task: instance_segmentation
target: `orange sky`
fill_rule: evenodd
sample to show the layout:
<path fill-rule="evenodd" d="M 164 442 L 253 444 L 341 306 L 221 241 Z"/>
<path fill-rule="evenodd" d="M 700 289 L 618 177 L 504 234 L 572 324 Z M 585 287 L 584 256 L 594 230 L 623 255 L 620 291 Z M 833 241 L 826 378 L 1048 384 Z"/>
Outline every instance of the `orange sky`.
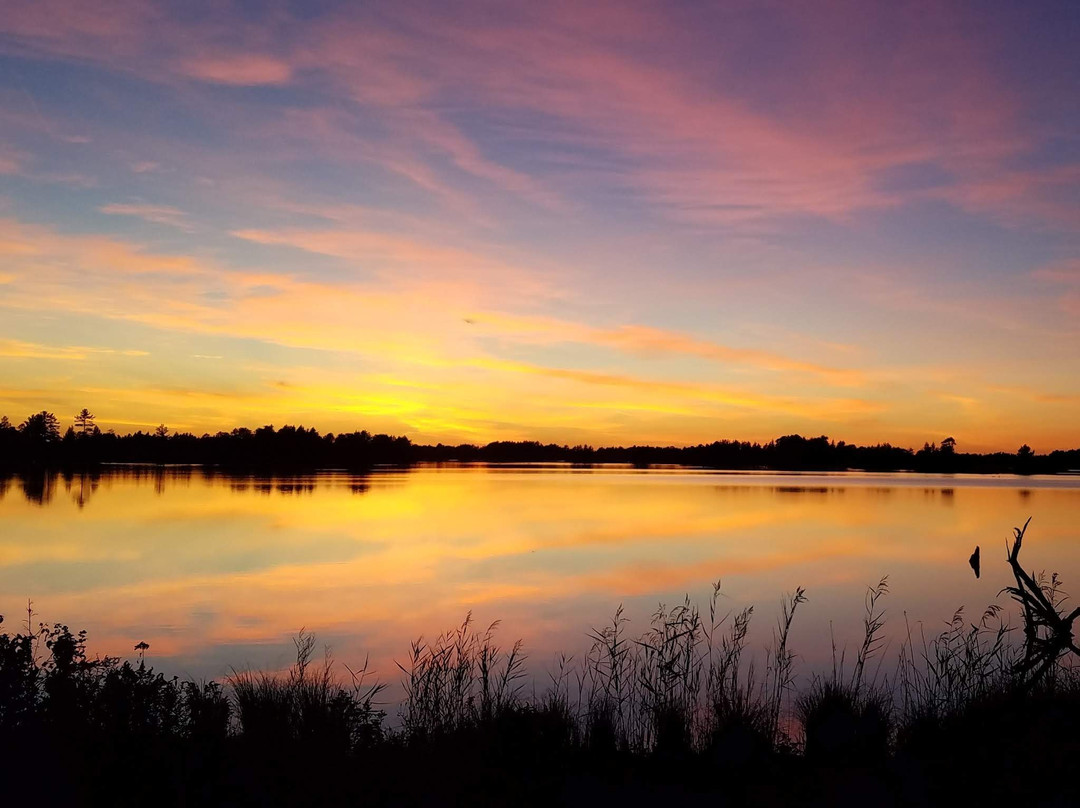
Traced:
<path fill-rule="evenodd" d="M 976 6 L 829 2 L 791 8 L 732 3 L 708 10 L 695 3 L 465 4 L 451 13 L 440 5 L 406 2 L 377 10 L 327 2 L 316 12 L 283 5 L 257 12 L 219 3 L 196 14 L 182 4 L 95 0 L 76 3 L 16 3 L 0 17 L 0 411 L 16 422 L 45 407 L 67 421 L 85 405 L 119 432 L 165 424 L 196 432 L 269 423 L 405 433 L 419 442 L 536 439 L 597 445 L 771 438 L 791 432 L 914 446 L 953 435 L 962 450 L 1048 450 L 1080 446 L 1080 157 L 1075 16 L 1063 9 Z"/>

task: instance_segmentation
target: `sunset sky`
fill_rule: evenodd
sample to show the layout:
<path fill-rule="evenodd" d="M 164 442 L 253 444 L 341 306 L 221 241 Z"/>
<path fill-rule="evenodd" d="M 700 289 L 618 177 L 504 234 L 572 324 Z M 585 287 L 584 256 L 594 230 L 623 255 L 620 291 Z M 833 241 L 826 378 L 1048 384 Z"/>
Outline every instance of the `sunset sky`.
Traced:
<path fill-rule="evenodd" d="M 139 2 L 0 0 L 0 411 L 16 423 L 35 410 L 55 410 L 65 424 L 85 405 L 118 432 L 167 424 L 197 433 L 267 423 L 404 433 L 422 443 L 522 439 L 594 444 L 691 443 L 722 438 L 767 439 L 791 432 L 914 446 L 953 435 L 961 451 L 1080 446 L 1080 8 L 1076 2 L 543 3 Z"/>

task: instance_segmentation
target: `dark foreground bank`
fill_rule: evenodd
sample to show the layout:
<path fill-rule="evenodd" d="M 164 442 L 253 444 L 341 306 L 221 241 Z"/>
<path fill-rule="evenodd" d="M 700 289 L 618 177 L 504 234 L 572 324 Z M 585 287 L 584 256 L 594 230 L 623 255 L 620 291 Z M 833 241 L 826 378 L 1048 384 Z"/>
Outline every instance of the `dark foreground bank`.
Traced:
<path fill-rule="evenodd" d="M 884 666 L 879 655 L 887 582 L 867 590 L 864 637 L 853 657 L 837 660 L 832 673 L 795 685 L 795 656 L 787 637 L 805 595 L 801 590 L 787 598 L 764 664 L 752 665 L 744 651 L 753 610 L 719 615 L 716 596 L 703 612 L 690 602 L 657 610 L 646 632 L 633 636 L 620 613 L 593 633 L 593 646 L 582 660 L 564 660 L 543 696 L 524 692 L 525 662 L 520 644 L 500 647 L 494 627 L 479 632 L 468 622 L 441 637 L 414 643 L 401 667 L 405 696 L 391 722 L 379 704 L 382 687 L 366 674 L 319 657 L 311 635 L 298 636 L 296 664 L 283 675 L 236 672 L 224 683 L 169 680 L 138 659 L 87 658 L 84 637 L 56 624 L 0 635 L 0 756 L 6 805 L 780 805 L 1075 804 L 1072 770 L 1080 756 L 1080 682 L 1073 628 L 1080 609 L 1069 611 L 1057 577 L 1034 578 L 1019 565 L 1024 530 L 1019 530 L 1009 556 L 1011 611 L 993 607 L 973 621 L 958 613 L 939 636 L 909 642 Z"/>

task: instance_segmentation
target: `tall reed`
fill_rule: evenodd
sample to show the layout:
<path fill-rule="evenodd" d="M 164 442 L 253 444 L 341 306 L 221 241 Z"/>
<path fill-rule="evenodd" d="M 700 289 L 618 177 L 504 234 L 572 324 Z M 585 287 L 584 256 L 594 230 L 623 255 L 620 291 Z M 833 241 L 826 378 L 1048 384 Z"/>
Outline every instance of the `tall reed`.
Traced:
<path fill-rule="evenodd" d="M 375 742 L 381 734 L 383 713 L 376 706 L 376 699 L 386 684 L 371 681 L 367 664 L 356 670 L 348 669 L 350 680 L 347 685 L 342 684 L 334 672 L 334 662 L 328 648 L 324 653 L 321 665 L 312 665 L 316 643 L 314 635 L 302 630 L 294 641 L 296 654 L 294 663 L 284 675 L 246 671 L 235 672 L 227 679 L 235 702 L 238 731 L 247 737 L 295 741 L 338 750 L 352 750 Z"/>
<path fill-rule="evenodd" d="M 471 612 L 457 629 L 440 635 L 430 641 L 420 638 L 411 644 L 407 665 L 398 664 L 404 675 L 403 683 L 405 694 L 400 710 L 404 730 L 414 737 L 430 737 L 449 734 L 462 728 L 495 718 L 518 703 L 524 683 L 526 659 L 520 639 L 507 649 L 497 644 L 494 638 L 499 622 L 494 622 L 481 634 L 473 632 Z"/>

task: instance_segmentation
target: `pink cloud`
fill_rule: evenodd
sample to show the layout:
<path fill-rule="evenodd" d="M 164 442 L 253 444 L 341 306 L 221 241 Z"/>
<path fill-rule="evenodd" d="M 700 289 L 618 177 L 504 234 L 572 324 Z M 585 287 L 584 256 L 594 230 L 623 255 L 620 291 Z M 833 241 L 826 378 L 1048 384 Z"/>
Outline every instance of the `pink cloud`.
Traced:
<path fill-rule="evenodd" d="M 1038 280 L 1050 284 L 1060 290 L 1057 300 L 1058 307 L 1070 318 L 1076 318 L 1080 323 L 1080 259 L 1071 259 L 1036 270 L 1032 276 Z"/>
<path fill-rule="evenodd" d="M 1036 270 L 1032 274 L 1035 279 L 1061 285 L 1080 287 L 1080 259 L 1072 259 L 1053 264 Z"/>
<path fill-rule="evenodd" d="M 589 149 L 595 162 L 612 161 L 608 178 L 672 219 L 758 232 L 773 218 L 805 214 L 842 219 L 858 211 L 896 205 L 925 194 L 879 188 L 875 175 L 891 167 L 919 162 L 940 165 L 950 177 L 949 187 L 933 193 L 966 209 L 1011 219 L 1021 210 L 1056 227 L 1070 226 L 1070 211 L 1054 190 L 1076 181 L 1075 167 L 1059 171 L 1004 169 L 1010 159 L 1028 152 L 1053 133 L 1023 125 L 1023 98 L 994 78 L 994 42 L 971 32 L 970 20 L 949 6 L 886 6 L 870 11 L 844 2 L 774 8 L 777 21 L 804 32 L 797 42 L 776 41 L 777 54 L 747 52 L 748 43 L 768 48 L 743 4 L 726 4 L 697 32 L 694 16 L 652 3 L 594 3 L 586 10 L 561 3 L 532 7 L 396 9 L 376 18 L 348 8 L 303 22 L 272 14 L 255 24 L 223 12 L 192 22 L 140 3 L 87 3 L 74 10 L 47 1 L 18 5 L 0 26 L 14 37 L 15 47 L 93 60 L 163 81 L 189 78 L 236 85 L 295 84 L 337 96 L 357 121 L 335 123 L 360 130 L 376 108 L 381 133 L 348 136 L 325 129 L 305 132 L 311 147 L 340 155 L 351 147 L 439 196 L 450 207 L 462 196 L 445 164 L 544 207 L 563 208 L 585 180 L 569 171 L 548 174 L 496 157 L 491 143 L 512 152 L 524 144 L 553 161 L 568 149 Z M 875 32 L 888 29 L 890 48 L 875 48 Z M 782 60 L 791 70 L 768 69 L 768 59 Z M 190 42 L 207 42 L 203 52 L 191 53 Z"/>
<path fill-rule="evenodd" d="M 74 4 L 59 0 L 8 3 L 0 20 L 0 30 L 16 38 L 8 45 L 16 49 L 100 61 L 134 58 L 143 55 L 161 38 L 154 35 L 163 16 L 153 5 L 137 0 L 88 0 Z"/>
<path fill-rule="evenodd" d="M 292 76 L 292 69 L 287 62 L 270 56 L 241 53 L 234 53 L 220 56 L 198 57 L 185 60 L 179 66 L 180 72 L 187 76 L 208 82 L 242 86 L 267 85 L 278 85 L 288 83 Z"/>
<path fill-rule="evenodd" d="M 6 149 L 0 144 L 0 175 L 6 174 L 13 175 L 19 173 L 21 168 L 21 162 L 15 152 Z"/>
<path fill-rule="evenodd" d="M 847 40 L 857 40 L 843 8 L 825 7 L 839 21 L 837 36 L 829 26 L 807 25 L 820 42 L 812 64 L 790 82 L 789 94 L 800 113 L 797 122 L 756 108 L 746 88 L 724 77 L 704 82 L 697 53 L 682 53 L 681 70 L 642 57 L 639 51 L 665 39 L 681 43 L 687 39 L 661 16 L 636 7 L 633 24 L 624 24 L 624 8 L 590 6 L 590 24 L 576 25 L 577 16 L 546 13 L 475 25 L 432 15 L 406 18 L 412 37 L 391 36 L 361 62 L 344 55 L 352 35 L 372 37 L 371 28 L 337 20 L 308 32 L 310 42 L 324 36 L 327 46 L 307 49 L 320 55 L 307 66 L 324 72 L 369 104 L 369 75 L 392 76 L 376 102 L 386 107 L 435 106 L 456 99 L 489 108 L 542 113 L 540 137 L 602 149 L 624 160 L 618 176 L 654 204 L 678 218 L 743 227 L 773 216 L 805 213 L 838 218 L 861 209 L 895 205 L 906 197 L 876 187 L 875 172 L 916 161 L 942 161 L 954 172 L 959 188 L 952 193 L 956 201 L 983 199 L 990 209 L 998 205 L 971 184 L 1005 159 L 1031 147 L 1033 139 L 1016 125 L 1017 101 L 987 78 L 989 54 L 963 36 L 964 20 L 944 14 L 918 16 L 919 24 L 904 24 L 897 33 L 903 58 L 886 70 L 862 77 L 860 61 L 845 56 Z M 805 90 L 819 104 L 810 108 L 795 95 Z M 716 56 L 718 65 L 730 61 L 721 45 Z M 940 63 L 950 63 L 949 79 L 942 81 Z M 614 27 L 622 36 L 603 35 Z"/>

